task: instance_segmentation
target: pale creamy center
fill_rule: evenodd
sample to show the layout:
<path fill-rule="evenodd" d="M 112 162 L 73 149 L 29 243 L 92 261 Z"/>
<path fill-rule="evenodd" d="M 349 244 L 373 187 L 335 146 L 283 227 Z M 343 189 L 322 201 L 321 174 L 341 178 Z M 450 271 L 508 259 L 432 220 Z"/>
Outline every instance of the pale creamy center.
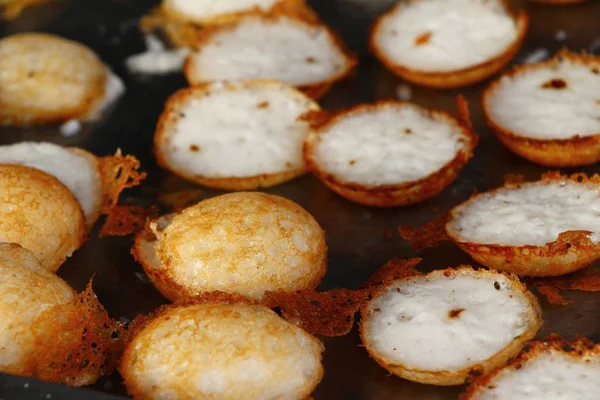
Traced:
<path fill-rule="evenodd" d="M 512 17 L 504 8 L 500 0 L 422 0 L 409 2 L 405 5 L 399 7 L 383 21 L 376 34 L 375 39 L 380 48 L 391 61 L 410 68 L 422 71 L 435 71 L 439 72 L 456 70 L 472 66 L 489 60 L 502 54 L 517 38 L 517 27 Z"/>
<path fill-rule="evenodd" d="M 568 139 L 578 136 L 582 137 L 600 134 L 600 63 L 589 65 L 564 60 L 545 67 L 536 67 L 518 74 L 513 77 L 508 76 L 501 78 L 499 84 L 487 99 L 486 108 L 491 119 L 500 126 L 521 136 L 537 139 Z"/>
<path fill-rule="evenodd" d="M 458 152 L 465 147 L 463 135 L 458 125 L 449 118 L 434 117 L 418 107 L 408 105 L 394 106 L 381 107 L 376 110 L 363 110 L 342 118 L 321 132 L 321 140 L 315 144 L 314 157 L 322 169 L 344 180 L 368 186 L 395 184 L 418 180 L 438 170 L 455 158 Z"/>
<path fill-rule="evenodd" d="M 600 360 L 596 357 L 592 357 L 582 360 L 567 354 L 552 351 L 540 355 L 522 365 L 520 369 L 511 368 L 502 372 L 491 381 L 492 389 L 485 389 L 473 397 L 473 400 L 594 400 L 600 399 Z"/>
<path fill-rule="evenodd" d="M 571 181 L 556 182 L 527 184 L 517 188 L 505 188 L 478 196 L 477 198 L 453 210 L 452 217 L 447 226 L 447 230 L 460 241 L 484 244 L 494 244 L 516 246 L 530 245 L 542 246 L 557 239 L 559 234 L 567 231 L 582 230 L 592 231 L 591 240 L 597 243 L 600 238 L 600 188 L 586 184 L 581 184 Z"/>
<path fill-rule="evenodd" d="M 401 364 L 411 368 L 431 371 L 458 370 L 487 360 L 528 329 L 532 311 L 523 295 L 511 289 L 507 278 L 499 274 L 495 277 L 478 278 L 460 273 L 455 277 L 442 277 L 432 280 L 420 276 L 392 286 L 369 305 L 370 316 L 363 322 L 376 353 L 383 354 L 387 362 Z"/>

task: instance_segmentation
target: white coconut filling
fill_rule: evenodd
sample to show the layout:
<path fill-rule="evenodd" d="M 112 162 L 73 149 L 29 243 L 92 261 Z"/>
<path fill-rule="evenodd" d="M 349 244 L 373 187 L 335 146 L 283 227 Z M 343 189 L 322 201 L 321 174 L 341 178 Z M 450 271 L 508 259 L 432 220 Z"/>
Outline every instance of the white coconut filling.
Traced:
<path fill-rule="evenodd" d="M 0 146 L 0 164 L 16 164 L 29 166 L 43 171 L 55 177 L 65 185 L 73 194 L 81 206 L 88 224 L 95 214 L 102 195 L 100 178 L 95 164 L 86 157 L 68 149 L 51 143 L 41 142 L 22 142 L 11 145 Z"/>
<path fill-rule="evenodd" d="M 203 20 L 215 18 L 225 14 L 236 13 L 250 11 L 254 9 L 258 9 L 262 11 L 268 11 L 276 4 L 278 0 L 195 0 L 166 0 L 164 4 L 166 7 L 191 20 Z"/>
<path fill-rule="evenodd" d="M 552 350 L 541 354 L 523 364 L 520 369 L 508 368 L 501 372 L 472 398 L 472 400 L 562 400 L 597 400 L 600 396 L 600 358 L 592 356 L 581 359 L 571 355 Z"/>
<path fill-rule="evenodd" d="M 579 62 L 573 62 L 565 59 L 546 66 L 534 66 L 513 76 L 503 76 L 486 100 L 486 110 L 489 116 L 496 124 L 520 136 L 537 139 L 568 139 L 578 136 L 582 137 L 600 134 L 600 62 L 590 66 Z"/>
<path fill-rule="evenodd" d="M 561 232 L 581 230 L 591 231 L 590 239 L 595 243 L 600 242 L 600 187 L 585 184 L 581 184 L 571 181 L 526 184 L 518 188 L 503 188 L 493 192 L 484 194 L 454 209 L 452 213 L 452 217 L 447 226 L 447 230 L 460 241 L 482 244 L 494 244 L 514 246 L 522 246 L 526 245 L 541 246 L 556 240 Z"/>
<path fill-rule="evenodd" d="M 313 157 L 322 169 L 345 181 L 370 186 L 405 183 L 418 180 L 438 170 L 455 158 L 458 152 L 465 148 L 464 137 L 458 125 L 449 118 L 432 116 L 422 109 L 409 105 L 391 105 L 372 110 L 362 110 L 343 117 L 321 132 L 319 141 L 315 142 Z"/>
<path fill-rule="evenodd" d="M 245 177 L 303 169 L 302 145 L 309 128 L 307 123 L 297 120 L 303 113 L 316 108 L 315 103 L 296 92 L 278 85 L 251 85 L 244 88 L 242 83 L 238 88 L 231 90 L 219 84 L 212 84 L 209 95 L 202 93 L 186 100 L 174 110 L 178 119 L 169 128 L 168 139 L 160 151 L 170 165 L 174 168 L 192 176 L 196 175 L 213 178 L 234 177 Z"/>
<path fill-rule="evenodd" d="M 374 40 L 382 52 L 393 62 L 412 69 L 429 72 L 443 72 L 456 70 L 472 66 L 487 61 L 500 55 L 516 41 L 518 32 L 515 22 L 499 0 L 423 0 L 409 2 L 396 8 L 391 15 L 386 16 L 375 33 Z"/>
<path fill-rule="evenodd" d="M 107 68 L 107 75 L 106 79 L 104 96 L 102 100 L 89 114 L 84 120 L 93 121 L 100 119 L 103 112 L 113 105 L 123 94 L 125 91 L 125 86 L 119 76 Z"/>
<path fill-rule="evenodd" d="M 183 47 L 183 48 L 164 50 L 151 50 L 130 56 L 126 60 L 126 65 L 129 71 L 136 74 L 167 74 L 182 71 L 185 59 L 189 53 L 191 49 Z"/>
<path fill-rule="evenodd" d="M 528 302 L 521 293 L 511 289 L 509 279 L 500 274 L 486 274 L 480 278 L 473 276 L 476 272 L 459 272 L 449 277 L 441 276 L 431 279 L 424 277 L 415 277 L 390 286 L 386 291 L 370 303 L 368 317 L 364 318 L 365 332 L 369 342 L 368 346 L 389 363 L 402 365 L 408 368 L 431 371 L 459 370 L 489 359 L 529 328 L 532 312 Z"/>
<path fill-rule="evenodd" d="M 345 71 L 347 63 L 345 56 L 333 41 L 324 26 L 314 26 L 281 16 L 274 20 L 262 19 L 258 17 L 246 17 L 232 29 L 226 29 L 212 36 L 210 42 L 202 44 L 198 50 L 189 57 L 191 61 L 187 75 L 192 82 L 216 80 L 233 80 L 246 78 L 265 79 L 276 79 L 292 85 L 308 85 L 326 81 Z"/>

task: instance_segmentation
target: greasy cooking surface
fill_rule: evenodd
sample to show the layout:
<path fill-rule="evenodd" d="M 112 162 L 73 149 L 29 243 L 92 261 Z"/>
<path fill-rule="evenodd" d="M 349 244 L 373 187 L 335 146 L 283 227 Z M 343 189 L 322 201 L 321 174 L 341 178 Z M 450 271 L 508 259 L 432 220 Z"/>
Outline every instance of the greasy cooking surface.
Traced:
<path fill-rule="evenodd" d="M 124 67 L 124 57 L 144 50 L 143 40 L 136 27 L 136 19 L 158 1 L 146 0 L 114 0 L 94 1 L 59 0 L 26 12 L 20 19 L 10 23 L 0 22 L 0 36 L 22 31 L 37 30 L 58 34 L 88 44 L 125 81 L 127 91 L 110 115 L 97 124 L 86 125 L 80 133 L 71 137 L 60 136 L 58 128 L 0 128 L 0 144 L 26 140 L 48 140 L 56 143 L 83 147 L 99 155 L 112 154 L 117 146 L 136 155 L 149 175 L 142 188 L 125 193 L 125 201 L 144 205 L 157 202 L 158 195 L 198 187 L 158 168 L 150 151 L 155 124 L 167 97 L 186 84 L 182 75 L 148 78 L 129 75 Z M 310 175 L 266 191 L 292 199 L 307 209 L 326 231 L 329 248 L 329 270 L 320 288 L 355 287 L 391 257 L 410 257 L 416 255 L 397 233 L 398 225 L 421 224 L 466 199 L 473 190 L 481 191 L 500 186 L 506 173 L 524 173 L 528 179 L 537 179 L 545 169 L 518 158 L 502 146 L 483 121 L 479 99 L 484 83 L 460 90 L 442 91 L 412 87 L 412 100 L 423 106 L 444 109 L 454 113 L 454 95 L 464 93 L 471 104 L 475 129 L 482 136 L 473 158 L 454 183 L 435 198 L 423 204 L 404 208 L 382 210 L 363 207 L 340 198 Z M 59 274 L 78 291 L 82 290 L 91 276 L 95 274 L 94 287 L 101 301 L 114 318 L 130 318 L 138 313 L 152 310 L 165 301 L 144 276 L 141 268 L 130 255 L 131 240 L 126 238 L 90 239 L 60 270 Z M 446 400 L 455 398 L 461 388 L 443 388 L 419 385 L 393 377 L 375 363 L 359 345 L 360 341 L 355 329 L 347 336 L 325 340 L 325 377 L 314 394 L 316 400 L 334 398 L 371 400 L 404 399 Z M 341 32 L 349 48 L 361 51 L 358 78 L 337 84 L 320 102 L 325 110 L 395 96 L 400 80 L 384 69 L 366 50 L 368 24 L 391 0 L 315 0 L 311 2 L 325 21 Z M 600 36 L 594 37 L 591 28 L 600 11 L 600 2 L 590 0 L 587 4 L 565 7 L 531 6 L 531 28 L 523 48 L 517 56 L 518 62 L 537 49 L 544 48 L 554 52 L 565 45 L 576 51 L 582 48 L 600 51 Z M 578 333 L 596 341 L 600 341 L 599 293 L 566 293 L 576 303 L 565 306 L 550 306 L 541 299 L 545 322 L 541 335 L 554 331 L 571 339 Z M 0 398 L 24 397 L 41 398 L 52 392 L 52 399 L 79 397 L 77 391 L 34 383 L 32 379 L 10 378 L 0 375 Z M 447 242 L 420 254 L 425 258 L 418 268 L 423 271 L 472 262 L 468 255 Z M 125 393 L 118 376 L 101 379 L 95 388 L 115 393 Z M 222 192 L 202 189 L 199 200 Z M 556 40 L 559 29 L 567 33 L 566 41 Z M 599 171 L 596 166 L 581 169 L 586 172 Z"/>

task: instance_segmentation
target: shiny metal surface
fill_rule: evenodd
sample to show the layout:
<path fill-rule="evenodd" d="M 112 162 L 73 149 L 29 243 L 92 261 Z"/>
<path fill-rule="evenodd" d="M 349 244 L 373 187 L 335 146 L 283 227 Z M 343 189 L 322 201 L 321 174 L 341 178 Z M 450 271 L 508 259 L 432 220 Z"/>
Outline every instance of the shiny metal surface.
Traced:
<path fill-rule="evenodd" d="M 61 136 L 57 127 L 22 129 L 0 128 L 0 143 L 11 143 L 23 140 L 46 140 L 65 145 L 83 147 L 99 155 L 111 154 L 117 147 L 138 157 L 149 176 L 143 187 L 126 193 L 124 202 L 146 205 L 156 203 L 158 194 L 197 187 L 159 169 L 155 164 L 150 148 L 155 125 L 166 98 L 185 83 L 183 76 L 141 77 L 129 75 L 123 65 L 124 57 L 144 50 L 143 40 L 136 26 L 136 19 L 158 1 L 148 0 L 105 0 L 101 1 L 60 0 L 30 10 L 17 20 L 9 23 L 0 22 L 0 36 L 23 31 L 43 31 L 57 34 L 88 44 L 126 81 L 127 93 L 103 121 L 85 126 L 79 134 L 71 137 Z M 537 177 L 545 170 L 519 158 L 504 148 L 484 124 L 480 107 L 480 94 L 485 83 L 450 92 L 412 87 L 412 101 L 424 106 L 454 112 L 454 95 L 464 93 L 471 105 L 474 123 L 481 140 L 473 158 L 456 182 L 431 201 L 416 206 L 393 209 L 372 209 L 353 204 L 335 195 L 313 177 L 307 176 L 267 191 L 293 199 L 311 212 L 327 232 L 331 266 L 320 288 L 355 287 L 391 257 L 415 257 L 409 245 L 398 236 L 397 226 L 407 224 L 419 225 L 467 198 L 473 190 L 481 191 L 501 185 L 505 173 L 522 173 L 531 178 Z M 131 240 L 127 238 L 92 238 L 58 271 L 76 290 L 81 290 L 95 273 L 94 287 L 101 301 L 115 318 L 129 319 L 139 313 L 152 310 L 165 301 L 144 277 L 142 270 L 129 254 Z M 389 375 L 361 349 L 358 334 L 354 331 L 346 337 L 325 339 L 325 377 L 314 394 L 315 399 L 361 399 L 368 400 L 413 399 L 439 400 L 456 398 L 461 388 L 441 388 L 415 384 Z M 392 0 L 316 0 L 311 3 L 326 22 L 339 30 L 350 48 L 361 53 L 357 77 L 336 85 L 320 102 L 327 110 L 394 96 L 400 80 L 382 67 L 366 50 L 367 29 L 375 16 L 389 6 Z M 531 4 L 531 28 L 524 47 L 516 58 L 517 63 L 534 50 L 543 48 L 553 52 L 564 46 L 575 50 L 591 48 L 599 39 L 600 2 L 592 0 L 582 5 L 559 7 Z M 572 293 L 567 295 L 576 302 L 568 306 L 550 306 L 542 299 L 545 323 L 540 335 L 556 332 L 570 338 L 580 334 L 600 342 L 600 293 Z M 53 399 L 87 397 L 88 393 L 66 388 L 54 391 L 54 386 L 27 380 L 29 387 L 17 390 L 22 378 L 0 377 L 0 398 L 45 398 L 45 394 L 53 394 Z M 437 248 L 424 251 L 419 269 L 424 271 L 475 262 L 449 242 Z M 120 394 L 126 393 L 116 375 L 101 380 L 93 389 Z M 203 189 L 198 199 L 214 196 L 220 192 Z M 564 42 L 557 39 L 559 30 L 567 33 Z M 596 165 L 582 170 L 586 172 L 599 171 Z"/>

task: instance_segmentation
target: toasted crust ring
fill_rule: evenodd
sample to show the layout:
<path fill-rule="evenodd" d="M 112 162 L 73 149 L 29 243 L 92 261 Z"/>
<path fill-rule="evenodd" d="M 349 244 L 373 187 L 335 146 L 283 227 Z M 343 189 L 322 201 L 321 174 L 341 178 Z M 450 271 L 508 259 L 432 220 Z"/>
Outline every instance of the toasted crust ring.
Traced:
<path fill-rule="evenodd" d="M 6 124 L 16 126 L 41 125 L 59 123 L 72 119 L 80 119 L 90 114 L 94 107 L 99 104 L 105 93 L 105 88 L 108 75 L 108 69 L 91 49 L 79 43 L 56 36 L 42 33 L 21 33 L 2 39 L 4 41 L 10 41 L 13 46 L 20 46 L 19 51 L 25 52 L 29 51 L 27 42 L 34 40 L 38 42 L 54 43 L 54 52 L 59 51 L 58 46 L 63 46 L 63 49 L 68 48 L 71 53 L 77 51 L 87 75 L 83 80 L 52 71 L 43 70 L 31 76 L 23 70 L 15 71 L 18 75 L 14 79 L 27 80 L 21 90 L 21 97 L 39 96 L 41 92 L 35 86 L 44 86 L 48 88 L 50 84 L 59 85 L 67 81 L 76 81 L 77 85 L 85 88 L 85 93 L 77 97 L 79 102 L 75 104 L 65 105 L 61 108 L 47 109 L 0 100 L 0 124 Z M 22 63 L 21 67 L 27 67 L 27 63 Z M 17 98 L 16 102 L 21 102 L 23 98 Z M 58 60 L 63 63 L 68 60 Z M 33 81 L 36 85 L 32 86 Z"/>
<path fill-rule="evenodd" d="M 470 122 L 464 122 L 443 111 L 429 111 L 432 116 L 440 117 L 459 127 L 466 141 L 466 150 L 458 151 L 455 157 L 438 170 L 416 181 L 370 187 L 343 180 L 321 169 L 313 156 L 314 152 L 314 147 L 320 139 L 321 132 L 346 115 L 368 109 L 374 109 L 395 104 L 410 104 L 403 102 L 387 100 L 371 104 L 358 105 L 342 111 L 324 116 L 317 116 L 318 121 L 313 122 L 313 129 L 306 140 L 304 146 L 304 157 L 308 170 L 316 176 L 327 186 L 336 193 L 349 200 L 367 206 L 385 207 L 404 206 L 418 203 L 435 196 L 456 179 L 462 169 L 470 159 L 478 141 L 478 136 L 470 127 Z M 459 107 L 466 107 L 466 103 L 459 102 Z"/>
<path fill-rule="evenodd" d="M 518 155 L 530 161 L 544 166 L 555 167 L 574 167 L 590 165 L 600 161 L 600 133 L 583 137 L 577 136 L 567 139 L 537 139 L 524 136 L 505 127 L 493 120 L 489 111 L 489 100 L 495 90 L 500 84 L 501 78 L 497 78 L 483 91 L 482 102 L 482 109 L 487 123 L 492 129 L 498 138 L 505 146 Z M 501 76 L 514 77 L 533 68 L 550 66 L 561 59 L 565 59 L 584 64 L 593 62 L 598 63 L 600 59 L 591 55 L 574 53 L 567 50 L 561 50 L 551 59 L 535 64 L 526 64 L 515 66 Z"/>
<path fill-rule="evenodd" d="M 491 371 L 504 364 L 520 352 L 527 342 L 533 339 L 543 323 L 541 308 L 537 299 L 515 275 L 502 273 L 511 281 L 511 288 L 522 293 L 528 302 L 533 312 L 533 319 L 528 330 L 514 339 L 506 346 L 490 358 L 481 363 L 455 371 L 429 371 L 412 368 L 408 366 L 395 364 L 380 354 L 376 354 L 374 350 L 369 348 L 363 321 L 359 325 L 359 332 L 362 342 L 370 356 L 381 366 L 393 374 L 405 379 L 419 383 L 442 386 L 449 386 L 460 385 L 466 382 L 470 377 Z M 460 271 L 465 271 L 477 274 L 483 274 L 494 275 L 497 271 L 480 269 L 476 270 L 469 266 L 464 265 L 456 268 L 448 268 L 444 270 L 436 270 L 426 275 L 433 278 L 455 274 Z M 373 294 L 373 298 L 376 298 L 377 294 L 388 286 L 412 278 L 407 277 L 392 281 L 381 287 L 377 293 Z M 370 302 L 361 307 L 361 315 L 366 315 Z"/>
<path fill-rule="evenodd" d="M 449 223 L 454 219 L 454 213 L 457 208 L 475 200 L 479 196 L 495 192 L 502 188 L 499 188 L 476 195 L 451 210 L 445 228 L 447 236 L 458 246 L 467 253 L 476 261 L 482 265 L 500 271 L 509 272 L 521 276 L 547 277 L 564 275 L 576 271 L 589 265 L 600 258 L 600 243 L 594 244 L 588 236 L 592 233 L 588 231 L 569 231 L 561 233 L 555 241 L 548 243 L 543 246 L 534 246 L 530 245 L 520 246 L 496 245 L 481 244 L 463 241 L 449 229 Z M 543 175 L 540 182 L 562 181 L 566 179 L 598 185 L 600 184 L 600 177 L 596 176 L 589 178 L 583 174 L 577 174 L 570 176 L 564 176 L 557 172 L 551 172 Z M 507 184 L 503 188 L 518 187 L 520 184 Z"/>
<path fill-rule="evenodd" d="M 378 46 L 375 40 L 376 35 L 384 20 L 392 15 L 396 7 L 393 8 L 379 17 L 372 27 L 369 39 L 369 47 L 371 51 L 382 63 L 386 68 L 396 75 L 406 80 L 422 86 L 440 89 L 449 89 L 467 86 L 476 83 L 485 79 L 497 72 L 508 63 L 516 54 L 522 45 L 529 27 L 529 15 L 524 9 L 520 9 L 514 17 L 517 25 L 518 32 L 517 37 L 513 43 L 500 54 L 491 59 L 469 67 L 453 71 L 443 72 L 426 72 L 410 68 L 396 63 L 388 58 Z"/>
<path fill-rule="evenodd" d="M 256 17 L 261 19 L 265 24 L 283 18 L 287 18 L 295 22 L 306 26 L 322 28 L 327 35 L 333 45 L 337 47 L 344 56 L 346 63 L 345 67 L 338 73 L 323 81 L 317 82 L 307 85 L 301 85 L 296 88 L 301 91 L 313 99 L 317 99 L 323 96 L 335 82 L 342 80 L 350 76 L 354 68 L 358 62 L 357 56 L 349 52 L 340 35 L 328 26 L 323 24 L 317 19 L 308 19 L 295 15 L 291 15 L 280 12 L 279 13 L 263 14 L 245 14 L 244 17 Z M 210 26 L 202 30 L 197 36 L 194 46 L 195 51 L 201 49 L 203 45 L 209 42 L 217 34 L 223 31 L 229 31 L 234 30 L 243 18 L 243 17 L 231 22 L 215 26 Z M 205 82 L 192 79 L 192 53 L 186 59 L 184 66 L 184 73 L 188 82 L 192 87 Z"/>
<path fill-rule="evenodd" d="M 578 358 L 596 357 L 600 356 L 600 345 L 596 345 L 587 338 L 579 337 L 574 341 L 567 341 L 555 334 L 551 334 L 546 338 L 532 341 L 528 343 L 521 353 L 507 364 L 499 367 L 490 373 L 486 375 L 474 379 L 464 393 L 459 396 L 459 400 L 468 400 L 477 395 L 479 390 L 485 390 L 486 388 L 498 374 L 507 369 L 514 370 L 521 369 L 523 365 L 546 352 L 553 351 L 561 353 L 565 353 Z"/>
<path fill-rule="evenodd" d="M 135 259 L 143 268 L 150 281 L 164 297 L 172 301 L 176 301 L 195 296 L 185 287 L 180 285 L 171 279 L 157 257 L 154 248 L 157 239 L 147 226 L 146 229 L 138 233 L 135 237 L 133 246 L 131 252 Z"/>
<path fill-rule="evenodd" d="M 168 126 L 176 122 L 180 118 L 173 111 L 178 103 L 199 92 L 208 95 L 211 89 L 211 83 L 207 82 L 193 87 L 180 90 L 167 101 L 165 108 L 159 119 L 153 145 L 153 150 L 158 164 L 165 169 L 188 180 L 207 187 L 225 190 L 240 191 L 272 187 L 300 176 L 307 172 L 304 168 L 280 172 L 243 177 L 230 177 L 214 178 L 191 174 L 173 167 L 166 159 L 160 150 L 164 143 L 169 139 Z M 243 86 L 269 86 L 292 91 L 298 96 L 304 96 L 301 92 L 278 81 L 264 80 L 251 80 L 240 81 Z M 221 83 L 232 90 L 238 88 L 236 84 L 225 81 Z M 310 106 L 315 110 L 320 110 L 319 105 L 315 101 Z"/>

